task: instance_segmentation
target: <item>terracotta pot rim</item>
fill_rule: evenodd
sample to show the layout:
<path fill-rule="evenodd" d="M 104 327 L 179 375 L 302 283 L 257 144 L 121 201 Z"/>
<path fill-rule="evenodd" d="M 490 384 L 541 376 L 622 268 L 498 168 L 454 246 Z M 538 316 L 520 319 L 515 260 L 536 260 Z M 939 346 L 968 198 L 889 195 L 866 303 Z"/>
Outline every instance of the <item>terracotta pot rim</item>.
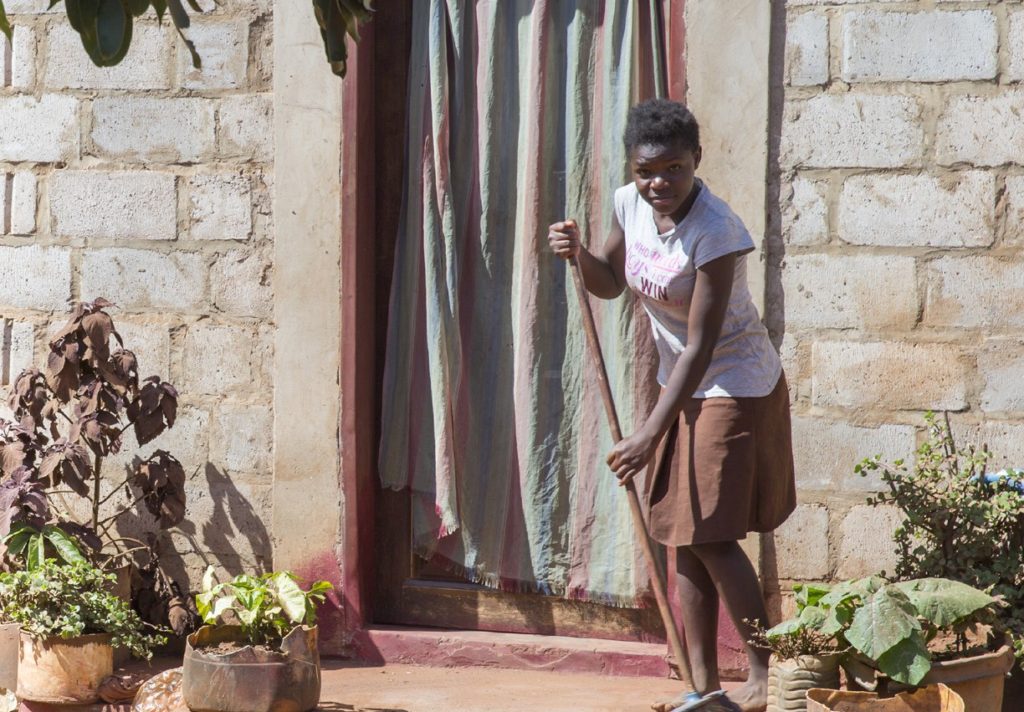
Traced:
<path fill-rule="evenodd" d="M 56 644 L 72 646 L 89 643 L 97 643 L 101 644 L 105 642 L 109 644 L 112 641 L 113 635 L 109 633 L 87 633 L 71 638 L 64 638 L 58 635 L 36 636 L 22 629 L 20 629 L 20 636 L 22 640 L 26 639 L 46 645 L 52 645 Z"/>

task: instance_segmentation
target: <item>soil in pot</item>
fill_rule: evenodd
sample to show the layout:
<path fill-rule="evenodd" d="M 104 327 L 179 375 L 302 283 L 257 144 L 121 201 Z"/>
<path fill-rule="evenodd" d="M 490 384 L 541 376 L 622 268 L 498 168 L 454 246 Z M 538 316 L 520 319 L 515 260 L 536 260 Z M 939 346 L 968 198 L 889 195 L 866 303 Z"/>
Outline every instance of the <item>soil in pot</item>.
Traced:
<path fill-rule="evenodd" d="M 98 690 L 102 680 L 113 673 L 113 653 L 110 634 L 87 635 L 72 639 L 51 638 L 39 639 L 21 633 L 16 693 L 19 699 L 54 704 L 90 704 L 98 701 Z"/>
<path fill-rule="evenodd" d="M 780 660 L 773 655 L 769 668 L 768 699 L 767 712 L 805 712 L 807 705 L 806 697 L 809 689 L 816 688 L 839 689 L 839 655 L 815 656 L 808 655 L 786 660 Z"/>
<path fill-rule="evenodd" d="M 321 679 L 316 627 L 297 627 L 283 639 L 280 652 L 241 644 L 240 630 L 233 626 L 203 627 L 188 637 L 183 667 L 182 690 L 185 702 L 193 712 L 307 712 L 315 708 L 319 702 Z"/>

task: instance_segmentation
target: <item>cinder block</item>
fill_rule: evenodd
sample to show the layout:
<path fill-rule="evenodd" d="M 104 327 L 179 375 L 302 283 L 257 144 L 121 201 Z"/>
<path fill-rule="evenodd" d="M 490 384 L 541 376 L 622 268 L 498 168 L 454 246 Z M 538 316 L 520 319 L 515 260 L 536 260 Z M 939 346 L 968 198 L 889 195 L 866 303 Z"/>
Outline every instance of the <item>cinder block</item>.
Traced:
<path fill-rule="evenodd" d="M 1006 45 L 1008 56 L 1008 63 L 1003 77 L 1011 81 L 1019 81 L 1024 80 L 1024 11 L 1017 9 L 1008 13 L 1008 24 Z"/>
<path fill-rule="evenodd" d="M 0 160 L 15 162 L 26 161 L 49 163 L 68 160 L 79 155 L 79 142 L 78 101 L 74 97 L 46 94 L 38 98 L 26 95 L 0 96 Z"/>
<path fill-rule="evenodd" d="M 886 246 L 978 247 L 991 245 L 994 240 L 996 183 L 994 175 L 981 171 L 965 171 L 960 173 L 942 176 L 926 175 L 860 175 L 849 177 L 843 185 L 839 208 L 839 237 L 852 244 Z"/>
<path fill-rule="evenodd" d="M 227 253 L 218 259 L 211 271 L 211 287 L 214 305 L 222 312 L 236 316 L 257 317 L 267 317 L 271 315 L 273 296 L 271 274 L 271 264 L 259 254 L 239 250 Z"/>
<path fill-rule="evenodd" d="M 783 285 L 786 295 L 786 321 L 788 329 L 844 328 L 911 329 L 916 322 L 918 311 L 917 283 L 914 258 L 905 256 L 875 255 L 820 255 L 797 255 L 786 258 L 783 274 Z M 878 300 L 879 284 L 886 285 L 886 300 Z"/>
<path fill-rule="evenodd" d="M 923 156 L 924 137 L 920 106 L 915 98 L 904 96 L 854 94 L 825 94 L 803 101 L 790 101 L 785 107 L 782 133 L 781 162 L 786 167 L 868 167 L 891 168 L 918 164 Z"/>
<path fill-rule="evenodd" d="M 896 529 L 901 523 L 903 518 L 901 513 L 893 507 L 881 506 L 857 505 L 850 510 L 842 521 L 838 567 L 836 579 L 858 578 L 881 573 L 893 575 L 898 559 L 893 537 Z"/>
<path fill-rule="evenodd" d="M 981 399 L 981 409 L 986 412 L 996 412 L 1019 413 L 1024 412 L 1024 341 L 1010 338 L 995 338 L 986 340 L 984 348 L 978 356 L 978 369 L 984 383 Z"/>
<path fill-rule="evenodd" d="M 934 82 L 990 79 L 996 76 L 998 68 L 998 32 L 995 14 L 988 10 L 899 12 L 883 10 L 847 12 L 843 19 L 844 47 L 842 76 L 847 82 L 870 81 L 903 81 Z"/>
<path fill-rule="evenodd" d="M 989 329 L 1024 328 L 1024 261 L 1006 261 L 983 255 L 966 256 L 945 256 L 928 263 L 926 272 L 927 296 L 925 303 L 924 323 L 928 325 L 961 328 L 983 327 Z"/>
<path fill-rule="evenodd" d="M 812 349 L 812 400 L 815 405 L 828 407 L 863 408 L 890 410 L 959 410 L 967 406 L 968 363 L 959 346 L 948 344 L 898 342 L 816 342 Z"/>
<path fill-rule="evenodd" d="M 177 236 L 177 204 L 174 174 L 153 171 L 121 171 L 113 172 L 81 170 L 77 171 L 61 171 L 54 174 L 51 182 L 50 197 L 53 233 L 60 236 L 126 239 L 171 240 Z"/>
<path fill-rule="evenodd" d="M 128 311 L 162 309 L 183 312 L 207 311 L 208 305 L 206 294 L 207 271 L 204 258 L 196 253 L 178 252 L 167 254 L 138 249 L 107 248 L 87 250 L 83 253 L 81 271 L 81 294 L 86 295 L 102 295 Z"/>
<path fill-rule="evenodd" d="M 829 540 L 828 536 L 829 518 L 828 508 L 818 505 L 799 505 L 786 521 L 774 533 L 778 578 L 786 580 L 821 580 L 829 575 Z"/>
<path fill-rule="evenodd" d="M 0 307 L 8 307 L 45 310 L 64 310 L 71 295 L 71 276 L 70 253 L 66 248 L 31 245 L 20 247 L 0 246 Z"/>
<path fill-rule="evenodd" d="M 784 203 L 782 209 L 782 225 L 783 237 L 788 245 L 813 245 L 827 243 L 829 235 L 827 195 L 828 185 L 827 181 L 817 181 L 799 177 L 793 180 L 791 184 L 792 195 Z"/>
<path fill-rule="evenodd" d="M 28 171 L 18 171 L 13 174 L 11 205 L 11 234 L 20 235 L 29 235 L 35 232 L 36 228 L 37 193 L 37 180 L 35 175 Z"/>
<path fill-rule="evenodd" d="M 193 69 L 190 51 L 182 43 L 178 42 L 178 68 L 181 84 L 187 89 L 202 90 L 238 89 L 247 86 L 249 42 L 248 23 L 237 20 L 194 22 L 190 28 L 188 35 L 202 58 L 202 69 Z"/>
<path fill-rule="evenodd" d="M 225 98 L 221 103 L 219 111 L 219 153 L 223 158 L 268 162 L 273 159 L 273 108 L 271 96 L 267 94 L 261 94 Z"/>
<path fill-rule="evenodd" d="M 137 456 L 141 459 L 146 459 L 155 451 L 159 449 L 165 450 L 181 462 L 189 479 L 201 475 L 208 462 L 208 448 L 210 425 L 210 414 L 204 409 L 179 403 L 175 425 L 144 446 L 138 446 L 132 429 L 127 430 L 124 436 L 124 443 L 120 452 L 110 456 L 106 462 L 105 475 L 124 475 L 133 468 L 133 459 Z"/>
<path fill-rule="evenodd" d="M 251 236 L 253 227 L 252 218 L 252 192 L 249 178 L 241 173 L 212 175 L 196 175 L 189 180 L 191 225 L 190 236 L 198 240 L 248 240 Z"/>
<path fill-rule="evenodd" d="M 156 375 L 167 381 L 170 377 L 170 325 L 166 323 L 140 320 L 116 315 L 114 324 L 124 343 L 124 347 L 134 353 L 137 360 L 140 379 Z M 84 295 L 90 300 L 102 295 Z"/>
<path fill-rule="evenodd" d="M 79 35 L 66 23 L 55 24 L 49 28 L 45 85 L 54 89 L 119 89 L 142 90 L 171 88 L 173 67 L 171 47 L 173 32 L 166 23 L 163 27 L 138 20 L 134 26 L 131 46 L 123 61 L 113 67 L 96 67 L 89 59 L 82 45 Z"/>
<path fill-rule="evenodd" d="M 888 462 L 898 459 L 911 459 L 916 446 L 915 427 L 904 425 L 857 426 L 844 421 L 828 420 L 811 416 L 793 416 L 793 435 L 794 460 L 799 486 L 803 488 L 849 492 L 877 491 L 883 488 L 880 479 L 875 475 L 863 477 L 854 472 L 854 467 L 865 458 L 879 455 Z"/>
<path fill-rule="evenodd" d="M 98 151 L 104 156 L 127 161 L 195 162 L 212 154 L 214 146 L 214 107 L 212 101 L 198 98 L 158 98 L 119 96 L 96 99 L 93 103 L 93 120 L 92 139 Z"/>
<path fill-rule="evenodd" d="M 232 576 L 245 571 L 269 569 L 272 547 L 268 526 L 272 519 L 273 497 L 271 482 L 262 483 L 230 476 L 209 462 L 195 477 L 189 478 L 186 483 L 188 521 L 204 536 L 204 551 L 197 551 L 189 538 L 174 530 L 170 534 L 176 551 L 183 552 L 182 560 L 186 570 L 201 572 L 210 560 L 221 563 Z"/>
<path fill-rule="evenodd" d="M 1024 121 L 1019 120 L 1024 113 L 1024 90 L 1005 90 L 991 97 L 963 96 L 953 98 L 947 102 L 938 122 L 936 141 L 936 159 L 942 164 L 968 163 L 977 166 L 999 166 L 1007 163 L 1024 164 Z"/>
<path fill-rule="evenodd" d="M 829 46 L 828 17 L 824 13 L 813 11 L 790 17 L 786 29 L 785 69 L 787 82 L 794 86 L 818 85 L 827 83 L 829 79 Z"/>
<path fill-rule="evenodd" d="M 189 327 L 185 338 L 184 349 L 184 368 L 185 376 L 184 389 L 191 394 L 223 395 L 251 385 L 252 381 L 251 360 L 254 346 L 252 333 L 241 327 L 200 322 Z"/>
<path fill-rule="evenodd" d="M 1024 469 L 1024 426 L 1018 422 L 988 421 L 980 423 L 967 423 L 959 422 L 953 417 L 951 424 L 952 435 L 958 447 L 963 448 L 972 443 L 979 449 L 986 444 L 992 456 L 988 464 L 988 471 L 997 471 L 1001 469 Z"/>
<path fill-rule="evenodd" d="M 58 4 L 51 8 L 51 0 L 5 0 L 4 3 L 7 15 L 56 13 L 64 11 L 63 5 Z"/>
<path fill-rule="evenodd" d="M 253 405 L 225 405 L 221 407 L 215 420 L 215 424 L 211 438 L 211 461 L 217 467 L 228 472 L 265 472 L 269 474 L 272 460 L 273 432 L 273 415 L 271 407 L 267 404 Z"/>
<path fill-rule="evenodd" d="M 35 326 L 32 322 L 19 320 L 7 320 L 10 325 L 10 359 L 8 373 L 10 382 L 24 370 L 35 366 L 34 349 Z"/>
<path fill-rule="evenodd" d="M 37 35 L 33 28 L 23 25 L 15 25 L 13 35 L 13 42 L 11 58 L 11 86 L 16 89 L 23 90 L 32 90 L 36 83 Z"/>

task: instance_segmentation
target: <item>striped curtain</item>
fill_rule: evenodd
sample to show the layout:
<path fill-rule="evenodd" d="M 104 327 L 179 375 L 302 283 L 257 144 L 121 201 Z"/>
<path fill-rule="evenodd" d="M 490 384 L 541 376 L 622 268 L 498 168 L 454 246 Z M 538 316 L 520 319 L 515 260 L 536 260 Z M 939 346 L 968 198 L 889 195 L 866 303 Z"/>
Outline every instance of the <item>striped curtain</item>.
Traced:
<path fill-rule="evenodd" d="M 646 597 L 646 573 L 633 535 L 626 498 L 603 461 L 612 444 L 588 356 L 570 274 L 546 247 L 547 224 L 567 215 L 578 219 L 589 242 L 600 244 L 609 231 L 613 190 L 628 180 L 621 138 L 629 105 L 653 92 L 657 44 L 651 41 L 651 0 L 418 0 L 414 4 L 405 177 L 403 201 L 389 317 L 379 469 L 385 487 L 412 490 L 413 551 L 472 581 L 494 587 L 630 606 Z M 646 319 L 630 296 L 595 305 L 600 333 L 625 432 L 653 406 L 654 355 Z"/>

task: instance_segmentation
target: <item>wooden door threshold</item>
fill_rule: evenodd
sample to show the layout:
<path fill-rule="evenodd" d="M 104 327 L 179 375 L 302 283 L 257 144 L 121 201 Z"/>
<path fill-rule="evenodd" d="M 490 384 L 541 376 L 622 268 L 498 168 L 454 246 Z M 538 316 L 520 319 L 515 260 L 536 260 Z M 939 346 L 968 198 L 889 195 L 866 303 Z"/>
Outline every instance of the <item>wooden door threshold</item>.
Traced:
<path fill-rule="evenodd" d="M 483 667 L 636 677 L 670 677 L 670 668 L 666 660 L 666 645 L 658 644 L 572 637 L 392 626 L 373 626 L 357 633 L 354 645 L 356 657 L 371 664 L 409 664 L 439 667 Z"/>

